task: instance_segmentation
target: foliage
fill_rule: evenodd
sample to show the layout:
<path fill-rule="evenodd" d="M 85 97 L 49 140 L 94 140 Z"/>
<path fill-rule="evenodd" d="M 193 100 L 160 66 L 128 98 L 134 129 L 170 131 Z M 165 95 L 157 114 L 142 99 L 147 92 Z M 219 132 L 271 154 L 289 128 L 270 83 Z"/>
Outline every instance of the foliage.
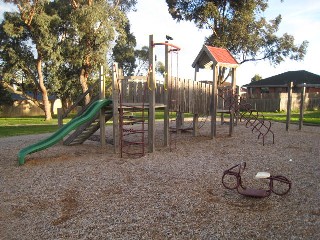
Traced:
<path fill-rule="evenodd" d="M 281 14 L 272 20 L 268 21 L 264 18 L 264 13 L 268 6 L 268 0 L 250 0 L 246 1 L 224 0 L 198 0 L 194 1 L 174 0 L 166 0 L 171 16 L 178 21 L 184 20 L 194 22 L 200 28 L 210 29 L 212 34 L 206 38 L 206 44 L 228 49 L 237 59 L 240 64 L 250 61 L 269 60 L 272 65 L 276 65 L 288 58 L 295 60 L 304 60 L 308 43 L 306 40 L 299 45 L 294 44 L 294 37 L 286 33 L 281 36 L 276 35 L 281 21 Z"/>
<path fill-rule="evenodd" d="M 135 75 L 137 76 L 148 73 L 147 72 L 149 67 L 148 62 L 149 54 L 148 56 L 149 48 L 150 47 L 144 46 L 141 49 L 135 50 L 134 54 L 136 59 L 136 68 Z"/>
<path fill-rule="evenodd" d="M 13 102 L 13 100 L 11 96 L 11 93 L 5 89 L 1 83 L 0 81 L 0 109 L 2 105 L 11 105 Z"/>
<path fill-rule="evenodd" d="M 119 63 L 119 67 L 123 69 L 124 75 L 128 76 L 133 75 L 135 67 L 136 67 L 135 62 L 135 53 L 134 49 L 136 45 L 136 39 L 134 35 L 130 32 L 130 24 L 131 23 L 127 22 L 124 29 L 125 31 L 120 35 L 116 41 L 116 45 L 113 49 L 113 57 L 115 61 Z"/>
<path fill-rule="evenodd" d="M 147 75 L 149 68 L 149 47 L 145 46 L 144 45 L 141 49 L 135 50 L 135 53 L 134 51 L 136 66 L 135 64 L 136 69 L 135 74 L 136 76 L 143 75 Z M 156 61 L 155 71 L 161 75 L 164 76 L 165 72 L 165 64 L 160 61 Z"/>
<path fill-rule="evenodd" d="M 51 110 L 49 101 L 47 88 L 49 87 L 44 74 L 44 67 L 52 69 L 57 62 L 56 60 L 59 56 L 59 52 L 56 48 L 57 44 L 56 30 L 59 25 L 59 18 L 55 15 L 48 15 L 44 10 L 46 0 L 31 2 L 28 1 L 16 2 L 19 12 L 5 12 L 4 19 L 0 26 L 1 36 L 0 40 L 1 42 L 0 57 L 3 69 L 3 78 L 5 82 L 5 86 L 31 100 L 44 110 L 46 119 L 51 119 Z M 22 82 L 15 81 L 18 79 L 17 73 L 23 76 L 24 84 L 34 84 L 34 89 L 38 89 L 42 94 L 42 100 L 41 102 L 25 93 L 25 89 Z M 13 84 L 20 86 L 20 92 L 16 91 Z"/>
<path fill-rule="evenodd" d="M 157 61 L 155 69 L 156 73 L 157 72 L 163 76 L 165 75 L 165 66 L 161 61 Z"/>
<path fill-rule="evenodd" d="M 14 90 L 17 85 L 18 89 L 16 92 L 35 102 L 39 106 L 45 110 L 46 104 L 31 98 L 25 94 L 25 90 L 41 90 L 43 96 L 50 94 L 54 94 L 61 98 L 65 106 L 67 101 L 72 101 L 74 96 L 87 90 L 93 79 L 97 77 L 100 65 L 107 67 L 106 57 L 110 55 L 113 44 L 116 40 L 123 44 L 129 37 L 135 41 L 134 35 L 127 35 L 125 26 L 129 26 L 126 13 L 134 8 L 137 0 L 123 0 L 115 1 L 95 0 L 85 1 L 55 0 L 51 1 L 43 0 L 34 1 L 30 0 L 23 1 L 5 0 L 16 4 L 20 12 L 5 12 L 3 21 L 0 26 L 0 63 L 3 68 L 3 75 L 5 82 L 5 87 Z M 131 51 L 132 56 L 133 49 L 121 49 L 125 51 Z"/>
<path fill-rule="evenodd" d="M 251 82 L 255 82 L 261 80 L 262 78 L 263 77 L 258 74 L 256 74 L 251 78 Z"/>

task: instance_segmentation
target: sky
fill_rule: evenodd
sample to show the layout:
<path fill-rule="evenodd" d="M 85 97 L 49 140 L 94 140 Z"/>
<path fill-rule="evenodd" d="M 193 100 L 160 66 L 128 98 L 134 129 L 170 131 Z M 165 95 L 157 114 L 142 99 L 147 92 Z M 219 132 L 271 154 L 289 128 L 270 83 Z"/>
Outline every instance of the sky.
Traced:
<path fill-rule="evenodd" d="M 310 0 L 285 0 L 282 4 L 280 0 L 269 0 L 269 7 L 264 14 L 267 20 L 274 19 L 278 14 L 282 14 L 282 20 L 278 34 L 282 34 L 287 33 L 294 36 L 296 44 L 299 44 L 306 39 L 309 43 L 307 53 L 303 61 L 295 62 L 297 61 L 288 60 L 275 67 L 270 65 L 269 61 L 260 61 L 256 63 L 244 63 L 238 67 L 236 77 L 237 85 L 241 86 L 250 82 L 252 77 L 257 74 L 265 78 L 288 71 L 305 70 L 320 75 L 320 63 L 318 62 L 320 51 L 320 1 Z M 138 0 L 135 12 L 131 12 L 128 16 L 131 24 L 131 30 L 135 35 L 137 42 L 137 48 L 144 46 L 148 46 L 149 39 L 149 35 L 153 34 L 155 42 L 161 42 L 165 41 L 165 35 L 170 35 L 175 39 L 170 42 L 182 48 L 179 54 L 172 56 L 173 66 L 172 74 L 181 78 L 194 79 L 194 70 L 191 65 L 202 47 L 206 36 L 210 34 L 209 30 L 200 30 L 191 22 L 184 22 L 177 23 L 168 12 L 168 9 L 165 0 Z M 158 60 L 164 62 L 164 46 L 157 46 L 154 53 L 158 56 Z M 199 80 L 211 80 L 211 72 L 205 71 L 201 71 L 197 78 Z M 10 10 L 9 6 L 0 0 L 0 19 L 2 19 L 3 12 Z"/>

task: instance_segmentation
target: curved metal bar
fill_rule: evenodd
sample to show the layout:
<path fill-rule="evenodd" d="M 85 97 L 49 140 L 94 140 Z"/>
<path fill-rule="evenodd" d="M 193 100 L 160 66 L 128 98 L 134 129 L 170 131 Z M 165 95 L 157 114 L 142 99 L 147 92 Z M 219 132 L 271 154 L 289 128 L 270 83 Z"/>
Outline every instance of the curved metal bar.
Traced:
<path fill-rule="evenodd" d="M 176 51 L 180 51 L 181 49 L 181 48 L 168 42 L 160 42 L 158 43 L 152 43 L 152 46 L 161 45 L 165 45 L 175 48 Z"/>

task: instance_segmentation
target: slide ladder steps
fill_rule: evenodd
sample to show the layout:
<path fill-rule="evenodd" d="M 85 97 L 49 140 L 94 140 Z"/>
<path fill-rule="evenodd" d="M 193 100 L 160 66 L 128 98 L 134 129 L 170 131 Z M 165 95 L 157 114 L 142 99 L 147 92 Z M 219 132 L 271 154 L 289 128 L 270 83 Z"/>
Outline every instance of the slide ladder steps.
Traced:
<path fill-rule="evenodd" d="M 78 145 L 83 143 L 100 128 L 100 124 L 99 115 L 98 113 L 97 115 L 93 120 L 86 123 L 81 126 L 75 131 L 64 141 L 64 145 Z M 105 117 L 106 122 L 112 118 L 112 113 L 111 111 L 107 111 Z"/>

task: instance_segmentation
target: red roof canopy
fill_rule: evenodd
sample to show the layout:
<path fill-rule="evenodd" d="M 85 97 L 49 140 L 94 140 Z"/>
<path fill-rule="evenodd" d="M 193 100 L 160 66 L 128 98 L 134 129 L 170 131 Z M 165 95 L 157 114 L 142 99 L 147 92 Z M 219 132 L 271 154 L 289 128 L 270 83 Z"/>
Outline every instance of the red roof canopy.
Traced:
<path fill-rule="evenodd" d="M 218 63 L 225 63 L 234 64 L 238 64 L 238 62 L 236 60 L 227 49 L 215 47 L 209 46 L 206 45 L 206 46 L 210 53 L 211 53 Z"/>
<path fill-rule="evenodd" d="M 228 67 L 236 67 L 239 65 L 237 61 L 236 60 L 227 49 L 215 47 L 204 45 L 203 47 L 194 61 L 192 65 L 193 67 L 206 68 L 212 65 L 212 64 L 217 65 L 222 65 Z"/>

